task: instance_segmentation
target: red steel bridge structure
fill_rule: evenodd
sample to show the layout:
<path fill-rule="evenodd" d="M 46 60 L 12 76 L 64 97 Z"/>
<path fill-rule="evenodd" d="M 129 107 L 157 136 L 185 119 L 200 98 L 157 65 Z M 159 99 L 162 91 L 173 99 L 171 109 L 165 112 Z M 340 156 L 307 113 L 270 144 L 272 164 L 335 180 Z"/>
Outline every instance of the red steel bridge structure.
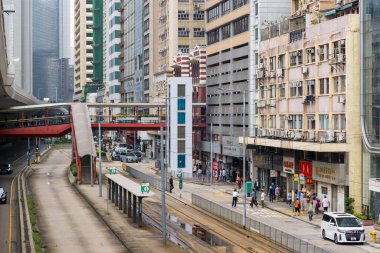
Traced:
<path fill-rule="evenodd" d="M 6 109 L 0 110 L 0 138 L 35 137 L 61 137 L 70 133 L 72 136 L 75 162 L 78 170 L 78 182 L 82 184 L 82 170 L 84 163 L 88 163 L 89 159 L 83 159 L 87 156 L 96 159 L 96 155 L 93 148 L 89 148 L 82 145 L 84 136 L 91 136 L 86 139 L 91 139 L 92 133 L 83 135 L 83 123 L 79 130 L 77 122 L 84 123 L 88 128 L 93 130 L 98 128 L 100 123 L 102 130 L 115 131 L 157 131 L 162 127 L 166 128 L 167 124 L 164 114 L 166 106 L 166 103 L 120 103 L 116 104 L 110 103 L 94 103 L 80 104 L 85 113 L 77 113 L 73 109 L 79 105 L 74 103 L 61 103 L 59 104 L 49 104 L 26 106 L 19 106 Z M 193 126 L 194 130 L 206 127 L 206 119 L 204 115 L 193 115 Z M 112 115 L 112 108 L 126 108 L 134 113 L 126 115 Z M 156 108 L 158 115 L 147 117 L 138 114 L 140 110 Z M 108 109 L 109 113 L 106 115 L 98 113 L 95 111 L 103 111 Z M 193 104 L 193 107 L 205 107 L 204 103 Z M 96 167 L 94 170 L 94 176 L 96 179 Z M 93 140 L 85 140 L 90 142 L 93 146 Z M 92 116 L 89 111 L 96 112 Z"/>

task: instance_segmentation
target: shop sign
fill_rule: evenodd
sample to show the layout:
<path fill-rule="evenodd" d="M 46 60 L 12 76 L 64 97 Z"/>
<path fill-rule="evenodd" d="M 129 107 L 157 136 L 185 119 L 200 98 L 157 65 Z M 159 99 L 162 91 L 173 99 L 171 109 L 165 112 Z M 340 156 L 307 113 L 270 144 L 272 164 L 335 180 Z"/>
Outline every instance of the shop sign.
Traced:
<path fill-rule="evenodd" d="M 312 162 L 302 161 L 300 161 L 300 166 L 299 171 L 300 169 L 300 174 L 303 174 L 305 178 L 306 177 L 312 177 L 312 169 L 313 165 Z"/>
<path fill-rule="evenodd" d="M 313 183 L 314 183 L 312 178 L 306 178 L 306 184 L 309 185 L 313 185 Z"/>
<path fill-rule="evenodd" d="M 215 179 L 217 176 L 218 169 L 219 165 L 217 161 L 213 161 L 212 170 L 212 174 Z"/>
<path fill-rule="evenodd" d="M 294 181 L 297 182 L 299 181 L 299 174 L 294 174 Z"/>
<path fill-rule="evenodd" d="M 287 173 L 294 174 L 294 157 L 290 157 L 284 156 L 283 159 L 283 172 Z"/>
<path fill-rule="evenodd" d="M 277 177 L 278 175 L 278 171 L 276 170 L 270 170 L 270 177 Z"/>
<path fill-rule="evenodd" d="M 345 185 L 345 164 L 336 164 L 321 162 L 314 161 L 312 162 L 313 168 L 313 179 L 317 181 L 336 185 Z"/>
<path fill-rule="evenodd" d="M 222 150 L 223 155 L 231 156 L 236 157 L 242 157 L 244 152 L 242 148 L 239 147 L 241 146 L 229 146 L 223 145 Z"/>

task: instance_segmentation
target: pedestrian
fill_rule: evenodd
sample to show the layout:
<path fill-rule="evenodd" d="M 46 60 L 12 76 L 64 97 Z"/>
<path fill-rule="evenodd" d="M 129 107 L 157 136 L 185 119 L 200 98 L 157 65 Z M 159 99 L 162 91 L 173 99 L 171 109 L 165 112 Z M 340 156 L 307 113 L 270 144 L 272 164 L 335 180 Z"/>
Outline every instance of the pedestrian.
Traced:
<path fill-rule="evenodd" d="M 233 194 L 232 207 L 236 208 L 238 198 L 238 194 L 237 189 L 234 189 Z"/>
<path fill-rule="evenodd" d="M 269 201 L 273 203 L 273 201 L 275 196 L 274 192 L 275 194 L 275 186 L 273 182 L 272 183 L 269 188 Z"/>
<path fill-rule="evenodd" d="M 256 192 L 255 188 L 252 188 L 252 191 L 250 195 L 251 199 L 250 207 L 251 206 L 252 208 L 254 204 L 257 208 L 258 206 Z"/>
<path fill-rule="evenodd" d="M 240 176 L 238 176 L 236 181 L 239 189 L 241 189 L 242 184 L 242 180 Z"/>
<path fill-rule="evenodd" d="M 320 204 L 320 199 L 316 196 L 314 197 L 315 207 L 315 214 L 319 214 L 319 210 L 320 206 L 321 202 Z"/>
<path fill-rule="evenodd" d="M 325 195 L 322 201 L 322 205 L 324 212 L 327 212 L 329 207 L 330 207 L 330 203 L 329 200 L 328 200 L 326 195 Z"/>
<path fill-rule="evenodd" d="M 223 182 L 226 182 L 226 170 L 224 167 L 222 170 L 222 178 Z"/>
<path fill-rule="evenodd" d="M 275 189 L 275 196 L 277 203 L 279 201 L 280 189 L 281 188 L 277 185 Z"/>
<path fill-rule="evenodd" d="M 200 167 L 199 167 L 197 172 L 198 178 L 201 178 L 202 171 Z"/>
<path fill-rule="evenodd" d="M 261 191 L 261 205 L 263 209 L 265 206 L 265 201 L 264 203 L 265 199 L 265 193 L 263 188 Z"/>
<path fill-rule="evenodd" d="M 259 191 L 260 187 L 260 185 L 258 179 L 256 179 L 254 183 L 254 187 L 257 192 Z"/>
<path fill-rule="evenodd" d="M 170 189 L 170 193 L 172 193 L 173 188 L 174 190 L 174 185 L 173 178 L 172 175 L 169 180 Z"/>
<path fill-rule="evenodd" d="M 309 198 L 307 201 L 308 213 L 309 221 L 312 221 L 314 210 L 313 212 L 314 208 L 313 203 Z"/>
<path fill-rule="evenodd" d="M 295 216 L 299 216 L 300 214 L 300 202 L 298 198 L 297 198 L 294 203 L 294 210 L 295 210 L 294 214 Z"/>
<path fill-rule="evenodd" d="M 287 203 L 290 207 L 291 206 L 292 200 L 292 193 L 290 189 L 287 195 Z"/>

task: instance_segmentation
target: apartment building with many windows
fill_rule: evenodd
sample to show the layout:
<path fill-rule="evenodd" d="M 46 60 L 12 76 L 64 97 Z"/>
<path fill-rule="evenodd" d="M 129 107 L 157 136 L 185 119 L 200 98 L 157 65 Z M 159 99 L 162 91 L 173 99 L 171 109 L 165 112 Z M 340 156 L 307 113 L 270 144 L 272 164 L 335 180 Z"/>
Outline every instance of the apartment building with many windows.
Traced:
<path fill-rule="evenodd" d="M 120 52 L 115 51 L 115 47 L 119 46 L 120 42 L 121 33 L 120 18 L 120 12 L 121 0 L 111 0 L 109 1 L 104 1 L 103 4 L 103 70 L 103 82 L 105 86 L 105 92 L 106 96 L 110 103 L 119 103 L 121 98 L 120 95 L 120 80 L 119 82 L 120 74 Z M 121 113 L 119 108 L 113 108 L 113 114 Z"/>
<path fill-rule="evenodd" d="M 256 81 L 254 77 L 260 36 L 259 25 L 264 20 L 269 21 L 290 15 L 290 1 L 260 0 L 255 1 L 241 0 L 214 0 L 206 2 L 207 64 L 207 100 L 208 132 L 209 134 L 213 123 L 212 139 L 213 143 L 213 158 L 214 162 L 213 169 L 217 171 L 223 168 L 233 171 L 233 181 L 238 173 L 242 175 L 243 153 L 238 139 L 243 133 L 243 120 L 247 131 L 247 135 L 253 136 L 257 127 L 255 113 Z M 202 160 L 209 161 L 209 141 L 203 141 L 202 146 Z M 246 98 L 242 97 L 246 90 Z M 245 106 L 245 112 L 242 111 Z"/>
<path fill-rule="evenodd" d="M 92 0 L 75 0 L 74 5 L 74 92 L 74 96 L 73 100 L 76 102 L 80 101 L 85 97 L 84 89 L 86 85 L 92 83 L 93 66 L 92 62 L 93 60 L 93 48 L 92 44 L 93 38 L 92 4 Z"/>
<path fill-rule="evenodd" d="M 305 190 L 316 193 L 320 197 L 326 194 L 331 203 L 331 211 L 345 211 L 344 197 L 350 196 L 355 199 L 355 210 L 361 210 L 362 197 L 361 182 L 362 175 L 361 166 L 361 142 L 359 120 L 360 116 L 359 107 L 360 38 L 359 19 L 357 2 L 355 3 L 327 10 L 311 11 L 308 6 L 293 5 L 292 14 L 286 27 L 286 22 L 279 22 L 279 29 L 271 29 L 271 24 L 261 26 L 261 39 L 259 47 L 258 62 L 256 73 L 258 88 L 257 115 L 258 119 L 258 131 L 256 137 L 248 138 L 248 145 L 253 145 L 249 153 L 250 168 L 252 177 L 259 180 L 262 186 L 267 189 L 272 182 L 280 186 L 284 195 L 290 190 Z M 281 28 L 288 32 L 280 32 Z"/>

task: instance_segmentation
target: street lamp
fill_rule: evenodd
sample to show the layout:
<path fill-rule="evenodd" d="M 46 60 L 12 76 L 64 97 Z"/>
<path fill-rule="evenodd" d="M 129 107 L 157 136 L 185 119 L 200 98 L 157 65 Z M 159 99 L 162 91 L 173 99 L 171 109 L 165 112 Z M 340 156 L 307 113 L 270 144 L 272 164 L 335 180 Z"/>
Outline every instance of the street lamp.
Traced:
<path fill-rule="evenodd" d="M 256 92 L 256 90 L 243 90 L 243 139 L 243 188 L 243 226 L 245 229 L 246 225 L 246 197 L 247 193 L 246 186 L 246 93 L 249 92 Z M 241 92 L 238 90 L 229 90 L 231 89 L 226 90 L 222 88 L 217 88 L 218 90 L 232 92 Z"/>

